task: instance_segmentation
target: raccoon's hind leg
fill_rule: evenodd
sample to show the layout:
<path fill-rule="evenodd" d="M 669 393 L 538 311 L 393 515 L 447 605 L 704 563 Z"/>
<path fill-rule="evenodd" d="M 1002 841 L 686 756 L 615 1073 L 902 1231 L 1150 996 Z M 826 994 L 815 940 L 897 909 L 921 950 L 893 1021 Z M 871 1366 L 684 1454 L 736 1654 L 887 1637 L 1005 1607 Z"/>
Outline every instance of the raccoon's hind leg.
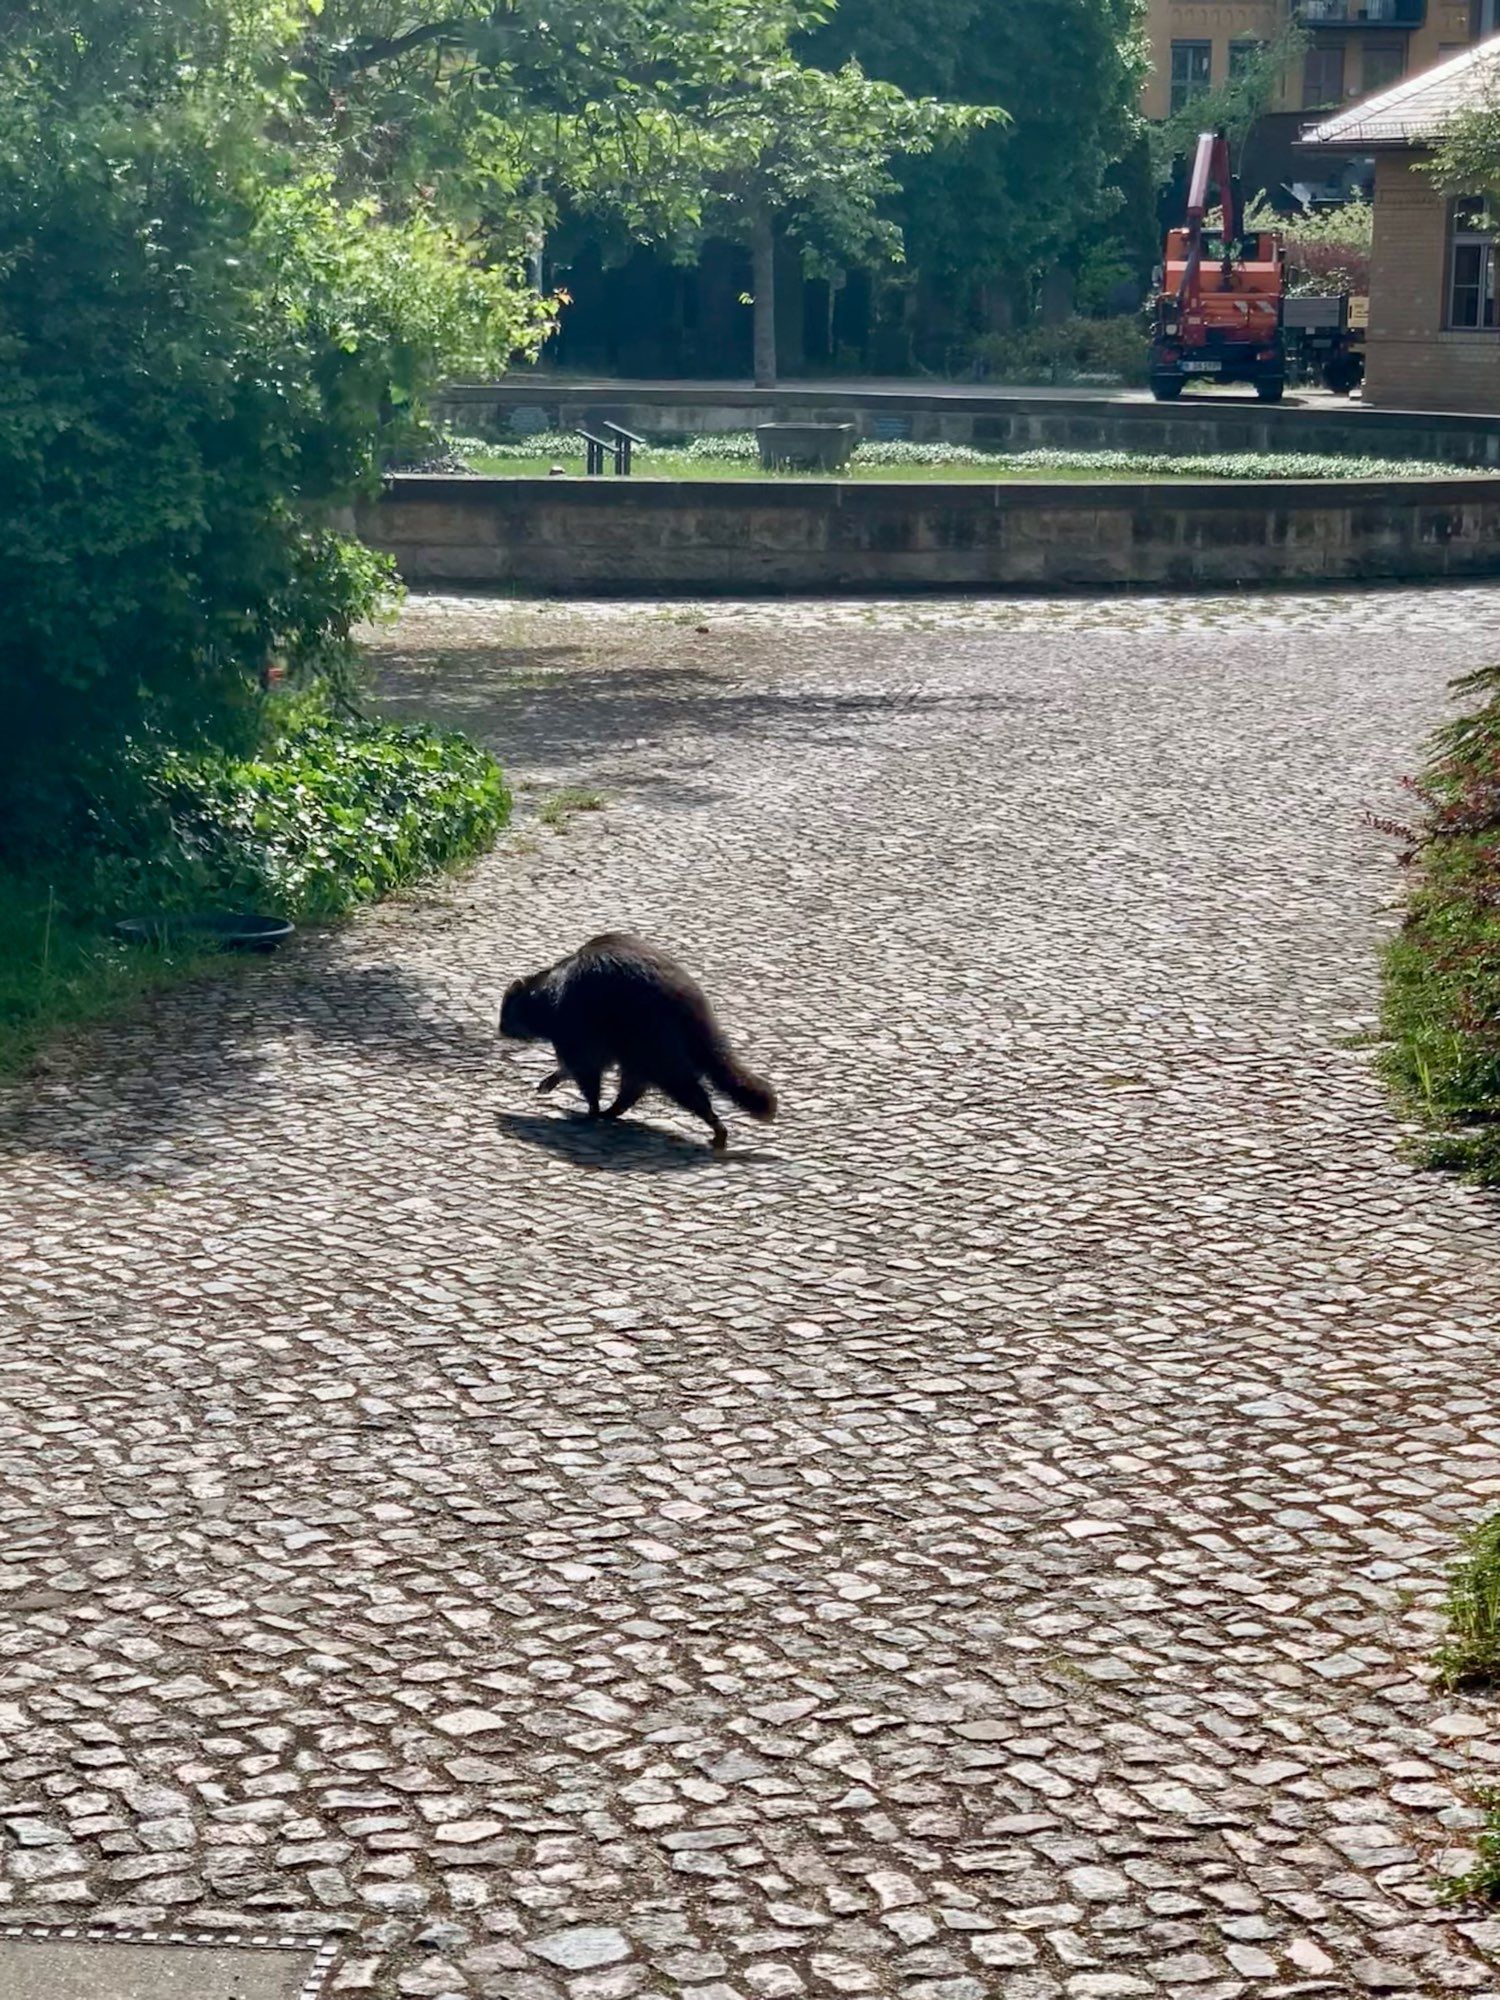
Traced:
<path fill-rule="evenodd" d="M 658 1079 L 656 1084 L 663 1092 L 691 1114 L 710 1126 L 713 1136 L 712 1144 L 716 1151 L 727 1147 L 729 1133 L 714 1109 L 707 1090 L 698 1078 L 687 1074 L 678 1074 L 670 1080 Z"/>
<path fill-rule="evenodd" d="M 536 1094 L 547 1094 L 561 1085 L 567 1079 L 568 1071 L 562 1067 L 557 1067 L 536 1085 Z"/>

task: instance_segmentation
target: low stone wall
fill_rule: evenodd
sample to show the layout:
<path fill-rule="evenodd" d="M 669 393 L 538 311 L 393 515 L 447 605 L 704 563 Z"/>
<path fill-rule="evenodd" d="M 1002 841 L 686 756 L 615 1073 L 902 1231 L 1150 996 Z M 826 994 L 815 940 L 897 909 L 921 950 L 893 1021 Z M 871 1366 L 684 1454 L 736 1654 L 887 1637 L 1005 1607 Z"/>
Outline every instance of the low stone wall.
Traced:
<path fill-rule="evenodd" d="M 401 475 L 359 517 L 366 541 L 393 554 L 410 584 L 508 586 L 549 593 L 792 592 L 1193 586 L 1500 575 L 1500 477 L 1429 481 L 938 484 L 934 483 L 510 479 Z"/>
<path fill-rule="evenodd" d="M 1018 449 L 1047 447 L 1165 452 L 1310 452 L 1407 458 L 1500 468 L 1500 416 L 1372 409 L 1356 404 L 1263 405 L 1248 397 L 1190 398 L 1172 405 L 1113 396 L 949 394 L 794 386 L 767 392 L 741 387 L 566 386 L 540 380 L 451 387 L 438 402 L 439 417 L 456 432 L 503 436 L 519 412 L 550 429 L 568 432 L 610 420 L 651 439 L 747 430 L 766 422 L 854 422 L 862 435 Z"/>

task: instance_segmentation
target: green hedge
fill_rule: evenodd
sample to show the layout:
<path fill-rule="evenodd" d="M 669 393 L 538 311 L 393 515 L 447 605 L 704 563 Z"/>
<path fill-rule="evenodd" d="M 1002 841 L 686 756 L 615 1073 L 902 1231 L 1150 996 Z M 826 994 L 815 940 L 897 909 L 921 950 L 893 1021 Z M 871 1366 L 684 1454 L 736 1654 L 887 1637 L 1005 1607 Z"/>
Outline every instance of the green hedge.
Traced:
<path fill-rule="evenodd" d="M 973 356 L 993 380 L 1023 383 L 1055 383 L 1105 376 L 1127 383 L 1144 383 L 1148 375 L 1149 338 L 1141 315 L 1131 315 L 1102 319 L 1075 316 L 1060 323 L 980 336 L 973 345 Z"/>
<path fill-rule="evenodd" d="M 1424 1128 L 1420 1151 L 1429 1164 L 1456 1168 L 1483 1180 L 1500 1181 L 1500 667 L 1493 666 L 1456 683 L 1456 693 L 1478 705 L 1435 735 L 1427 765 L 1410 788 L 1420 810 L 1414 827 L 1392 827 L 1407 839 L 1408 886 L 1404 921 L 1384 960 L 1385 1071 Z"/>
<path fill-rule="evenodd" d="M 1473 1681 L 1500 1682 L 1500 1513 L 1482 1521 L 1466 1536 L 1462 1555 L 1453 1568 L 1445 1608 L 1448 1624 L 1448 1634 L 1436 1657 L 1441 1682 L 1450 1687 Z"/>

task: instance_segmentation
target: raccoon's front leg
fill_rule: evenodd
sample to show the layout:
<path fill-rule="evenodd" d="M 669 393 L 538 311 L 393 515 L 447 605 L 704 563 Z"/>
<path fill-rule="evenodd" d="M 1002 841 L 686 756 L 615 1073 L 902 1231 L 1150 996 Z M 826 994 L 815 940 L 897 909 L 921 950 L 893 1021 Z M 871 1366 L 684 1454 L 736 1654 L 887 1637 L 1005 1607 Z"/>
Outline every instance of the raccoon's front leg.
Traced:
<path fill-rule="evenodd" d="M 621 1118 L 638 1103 L 649 1087 L 648 1081 L 643 1077 L 622 1068 L 617 1095 L 612 1104 L 601 1114 L 606 1120 L 617 1120 Z"/>
<path fill-rule="evenodd" d="M 600 1095 L 605 1065 L 593 1043 L 568 1041 L 554 1044 L 561 1072 L 572 1079 L 584 1097 L 591 1118 L 600 1116 Z"/>
<path fill-rule="evenodd" d="M 562 1067 L 557 1067 L 536 1086 L 537 1094 L 547 1094 L 554 1090 L 567 1079 L 568 1072 Z"/>

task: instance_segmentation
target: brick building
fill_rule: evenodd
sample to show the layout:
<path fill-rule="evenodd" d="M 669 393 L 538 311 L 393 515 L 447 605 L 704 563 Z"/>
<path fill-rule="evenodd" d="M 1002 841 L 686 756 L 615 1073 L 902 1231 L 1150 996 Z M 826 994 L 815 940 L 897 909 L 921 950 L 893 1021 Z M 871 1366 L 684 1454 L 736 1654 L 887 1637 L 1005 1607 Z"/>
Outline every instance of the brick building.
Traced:
<path fill-rule="evenodd" d="M 1500 98 L 1500 36 L 1495 37 L 1322 122 L 1305 135 L 1302 146 L 1312 155 L 1356 148 L 1375 160 L 1373 236 L 1365 401 L 1389 407 L 1494 412 L 1500 407 L 1500 215 L 1481 196 L 1450 198 L 1437 191 L 1423 167 L 1447 123 L 1461 110 Z"/>
<path fill-rule="evenodd" d="M 1283 78 L 1278 105 L 1260 121 L 1247 144 L 1240 170 L 1248 192 L 1263 188 L 1273 193 L 1296 181 L 1321 198 L 1334 199 L 1367 182 L 1368 160 L 1328 150 L 1316 160 L 1295 150 L 1309 112 L 1332 111 L 1379 92 L 1500 30 L 1500 0 L 1148 0 L 1147 24 L 1152 64 L 1141 107 L 1148 117 L 1162 119 L 1229 81 L 1250 52 L 1273 41 L 1291 18 L 1308 33 L 1305 53 Z"/>
<path fill-rule="evenodd" d="M 1302 64 L 1285 78 L 1278 110 L 1285 114 L 1334 109 L 1383 89 L 1500 30 L 1500 0 L 1148 0 L 1147 29 L 1153 62 L 1141 105 L 1147 117 L 1164 118 L 1196 96 L 1228 81 L 1248 50 L 1273 41 L 1291 16 L 1308 32 L 1309 42 Z"/>

